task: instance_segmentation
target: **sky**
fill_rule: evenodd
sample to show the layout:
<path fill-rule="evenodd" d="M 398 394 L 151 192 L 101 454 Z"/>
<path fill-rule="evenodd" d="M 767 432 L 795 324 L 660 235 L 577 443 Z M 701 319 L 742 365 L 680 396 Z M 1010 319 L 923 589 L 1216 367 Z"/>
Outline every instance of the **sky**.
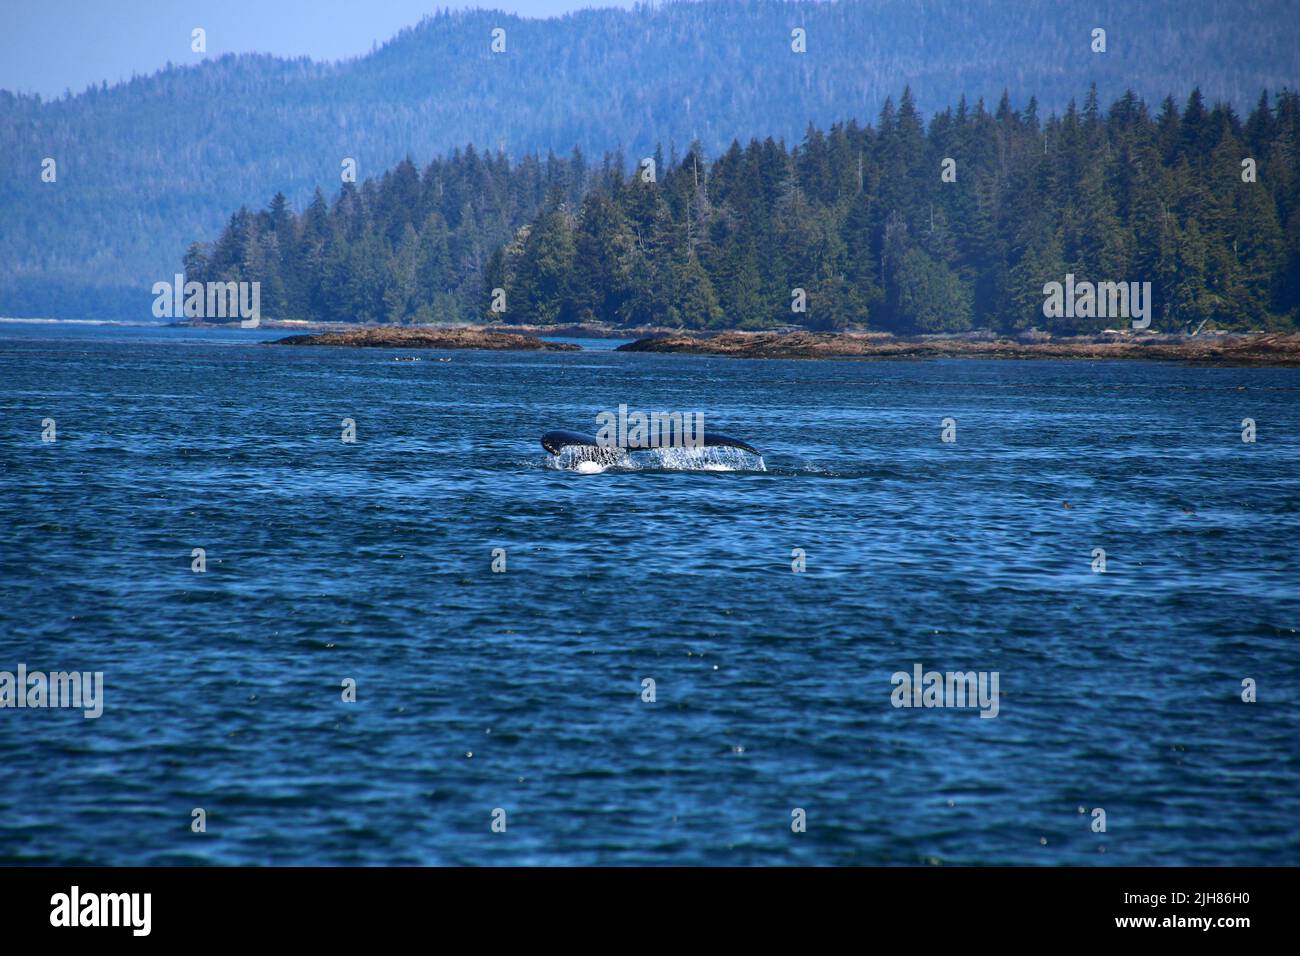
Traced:
<path fill-rule="evenodd" d="M 55 97 L 70 89 L 75 94 L 92 84 L 129 79 L 133 73 L 146 76 L 170 62 L 183 65 L 199 62 L 204 56 L 191 51 L 191 30 L 201 26 L 207 34 L 207 56 L 252 52 L 330 60 L 362 55 L 435 10 L 483 7 L 533 17 L 548 17 L 590 7 L 631 7 L 630 0 L 311 0 L 0 0 L 0 89 Z"/>

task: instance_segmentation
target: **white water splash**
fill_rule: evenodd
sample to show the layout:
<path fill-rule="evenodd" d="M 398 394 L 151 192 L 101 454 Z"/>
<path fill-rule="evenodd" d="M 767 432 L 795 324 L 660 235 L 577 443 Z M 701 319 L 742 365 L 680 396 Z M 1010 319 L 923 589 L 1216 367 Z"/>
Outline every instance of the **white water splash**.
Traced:
<path fill-rule="evenodd" d="M 666 470 L 705 471 L 767 471 L 763 457 L 738 448 L 718 446 L 651 449 L 645 456 L 647 466 Z"/>
<path fill-rule="evenodd" d="M 567 446 L 556 456 L 548 456 L 546 467 L 586 474 L 600 473 L 609 470 L 724 471 L 768 471 L 762 457 L 737 448 L 716 446 L 687 448 L 663 448 L 638 451 L 635 456 L 621 449 L 594 448 L 587 446 Z"/>
<path fill-rule="evenodd" d="M 573 471 L 584 474 L 599 473 L 611 467 L 620 469 L 635 470 L 637 466 L 625 450 L 614 448 L 602 448 L 594 446 L 564 446 L 558 455 L 548 456 L 546 463 L 547 468 Z"/>

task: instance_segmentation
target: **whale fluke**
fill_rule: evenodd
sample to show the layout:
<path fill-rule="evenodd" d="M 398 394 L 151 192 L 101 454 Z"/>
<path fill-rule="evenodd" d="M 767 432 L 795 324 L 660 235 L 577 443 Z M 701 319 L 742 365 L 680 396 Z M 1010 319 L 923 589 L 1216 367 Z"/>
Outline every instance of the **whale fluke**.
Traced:
<path fill-rule="evenodd" d="M 541 438 L 541 444 L 546 451 L 557 456 L 564 447 L 601 448 L 612 451 L 618 446 L 601 445 L 596 436 L 567 430 L 556 430 L 545 433 Z M 704 432 L 701 443 L 704 447 L 732 447 L 757 455 L 761 454 L 751 444 L 717 433 Z M 620 449 L 627 452 L 633 452 L 653 449 L 631 446 Z"/>
<path fill-rule="evenodd" d="M 567 430 L 555 430 L 546 432 L 541 438 L 541 443 L 544 449 L 554 455 L 558 455 L 562 448 L 572 446 L 579 447 L 600 445 L 596 436 Z"/>

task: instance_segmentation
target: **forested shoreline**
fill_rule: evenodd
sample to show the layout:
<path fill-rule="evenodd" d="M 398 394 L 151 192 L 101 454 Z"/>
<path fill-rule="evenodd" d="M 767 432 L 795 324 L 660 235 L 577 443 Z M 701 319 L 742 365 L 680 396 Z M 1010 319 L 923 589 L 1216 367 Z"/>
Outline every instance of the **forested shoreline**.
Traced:
<path fill-rule="evenodd" d="M 269 318 L 333 322 L 653 325 L 699 329 L 799 327 L 814 330 L 865 328 L 902 333 L 1040 329 L 1065 334 L 1115 327 L 1114 317 L 1044 317 L 1044 283 L 1076 280 L 1151 283 L 1152 329 L 1171 331 L 1201 327 L 1295 329 L 1300 305 L 1300 97 L 1289 91 L 1263 95 L 1244 120 L 1227 104 L 1208 105 L 1196 89 L 1181 106 L 1170 97 L 1153 110 L 1130 92 L 1102 110 L 1095 89 L 1060 115 L 1040 118 L 1033 98 L 1017 110 L 1005 94 L 994 109 L 964 100 L 924 121 L 907 89 L 869 127 L 850 122 L 808 131 L 796 147 L 772 139 L 735 143 L 719 157 L 706 156 L 700 145 L 643 158 L 610 153 L 594 164 L 580 152 L 518 161 L 466 147 L 419 170 L 409 158 L 380 177 L 345 184 L 331 203 L 320 190 L 300 214 L 278 193 L 265 211 L 238 210 L 215 242 L 192 244 L 183 262 L 188 281 L 261 281 L 263 314 Z"/>

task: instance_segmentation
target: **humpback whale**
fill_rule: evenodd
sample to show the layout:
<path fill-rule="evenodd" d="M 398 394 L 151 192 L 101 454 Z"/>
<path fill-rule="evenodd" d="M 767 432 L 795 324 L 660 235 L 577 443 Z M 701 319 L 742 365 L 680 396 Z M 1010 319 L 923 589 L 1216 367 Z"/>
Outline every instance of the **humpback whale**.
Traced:
<path fill-rule="evenodd" d="M 553 430 L 541 435 L 541 444 L 546 451 L 553 455 L 559 455 L 564 447 L 574 447 L 582 449 L 585 456 L 598 460 L 614 461 L 620 452 L 632 452 L 651 449 L 644 449 L 637 446 L 625 447 L 603 444 L 593 435 L 565 430 Z M 702 437 L 701 445 L 705 447 L 730 447 L 739 449 L 755 455 L 760 454 L 757 449 L 745 442 L 717 433 L 705 432 Z"/>

